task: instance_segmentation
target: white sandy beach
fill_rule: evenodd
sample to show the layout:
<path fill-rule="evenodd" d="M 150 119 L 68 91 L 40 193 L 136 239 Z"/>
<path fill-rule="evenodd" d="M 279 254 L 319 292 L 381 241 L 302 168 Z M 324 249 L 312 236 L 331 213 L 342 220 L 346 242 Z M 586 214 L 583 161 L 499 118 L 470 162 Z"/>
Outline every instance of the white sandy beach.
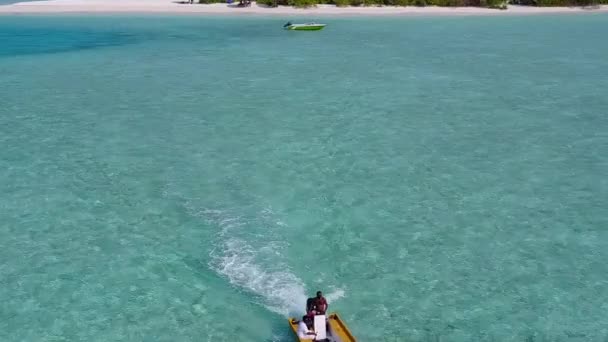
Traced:
<path fill-rule="evenodd" d="M 0 14 L 41 14 L 64 13 L 131 13 L 184 14 L 219 14 L 226 15 L 235 14 L 284 15 L 360 15 L 364 16 L 381 15 L 515 15 L 564 13 L 594 13 L 601 12 L 608 13 L 608 5 L 591 8 L 543 7 L 511 6 L 506 10 L 499 10 L 483 8 L 467 7 L 450 8 L 446 7 L 393 7 L 389 6 L 377 7 L 338 7 L 331 5 L 318 5 L 317 7 L 304 9 L 285 6 L 274 8 L 258 5 L 254 2 L 251 7 L 239 8 L 225 3 L 211 4 L 182 4 L 175 0 L 50 0 L 46 1 L 38 1 L 24 2 L 0 6 Z"/>

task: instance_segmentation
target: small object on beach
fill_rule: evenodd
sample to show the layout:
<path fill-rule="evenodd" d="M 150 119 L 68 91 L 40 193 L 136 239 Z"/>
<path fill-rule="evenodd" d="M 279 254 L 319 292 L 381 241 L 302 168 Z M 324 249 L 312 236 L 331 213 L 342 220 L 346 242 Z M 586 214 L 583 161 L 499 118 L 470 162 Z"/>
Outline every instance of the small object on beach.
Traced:
<path fill-rule="evenodd" d="M 327 24 L 321 24 L 312 22 L 308 23 L 298 24 L 292 24 L 291 22 L 287 22 L 283 27 L 288 30 L 312 31 L 322 30 L 326 25 Z"/>
<path fill-rule="evenodd" d="M 250 7 L 251 5 L 251 0 L 239 0 L 239 4 L 238 2 L 237 7 Z"/>

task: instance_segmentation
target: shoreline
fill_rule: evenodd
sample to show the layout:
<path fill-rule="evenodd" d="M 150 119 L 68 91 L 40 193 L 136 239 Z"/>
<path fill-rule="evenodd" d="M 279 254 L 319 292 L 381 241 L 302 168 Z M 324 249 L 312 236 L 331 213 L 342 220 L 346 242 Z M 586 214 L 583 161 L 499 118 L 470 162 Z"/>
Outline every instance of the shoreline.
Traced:
<path fill-rule="evenodd" d="M 292 16 L 303 15 L 328 16 L 487 16 L 561 14 L 592 13 L 608 13 L 608 5 L 597 6 L 592 8 L 574 7 L 534 7 L 509 5 L 507 10 L 502 10 L 478 7 L 395 7 L 391 6 L 373 7 L 337 7 L 333 5 L 319 5 L 309 8 L 297 8 L 286 6 L 281 6 L 273 8 L 253 3 L 250 7 L 240 8 L 225 3 L 205 4 L 183 4 L 173 0 L 49 0 L 14 3 L 0 6 L 0 15 L 47 14 L 164 14 L 191 15 L 270 15 Z"/>

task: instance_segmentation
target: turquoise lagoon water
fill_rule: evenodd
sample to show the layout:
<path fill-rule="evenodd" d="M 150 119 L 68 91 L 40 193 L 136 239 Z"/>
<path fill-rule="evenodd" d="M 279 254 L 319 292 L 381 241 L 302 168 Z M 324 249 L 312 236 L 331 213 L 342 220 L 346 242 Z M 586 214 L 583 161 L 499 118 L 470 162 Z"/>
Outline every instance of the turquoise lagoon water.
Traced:
<path fill-rule="evenodd" d="M 602 15 L 524 17 L 325 19 L 329 26 L 322 32 L 285 32 L 279 18 L 141 17 L 0 17 L 0 38 L 0 341 L 291 341 L 285 318 L 300 313 L 306 296 L 321 288 L 327 294 L 331 308 L 342 314 L 360 341 L 604 341 L 608 336 L 608 92 L 608 16 Z"/>

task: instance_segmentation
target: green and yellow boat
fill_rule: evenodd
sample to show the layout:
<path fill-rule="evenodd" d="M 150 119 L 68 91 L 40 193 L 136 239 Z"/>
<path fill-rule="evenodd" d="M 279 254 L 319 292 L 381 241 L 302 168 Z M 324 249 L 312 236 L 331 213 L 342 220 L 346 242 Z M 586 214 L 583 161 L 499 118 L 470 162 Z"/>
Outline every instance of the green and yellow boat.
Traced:
<path fill-rule="evenodd" d="M 316 31 L 321 30 L 327 25 L 325 24 L 321 24 L 312 22 L 308 23 L 298 24 L 294 24 L 290 22 L 289 22 L 284 25 L 285 29 L 289 30 L 310 31 Z"/>

